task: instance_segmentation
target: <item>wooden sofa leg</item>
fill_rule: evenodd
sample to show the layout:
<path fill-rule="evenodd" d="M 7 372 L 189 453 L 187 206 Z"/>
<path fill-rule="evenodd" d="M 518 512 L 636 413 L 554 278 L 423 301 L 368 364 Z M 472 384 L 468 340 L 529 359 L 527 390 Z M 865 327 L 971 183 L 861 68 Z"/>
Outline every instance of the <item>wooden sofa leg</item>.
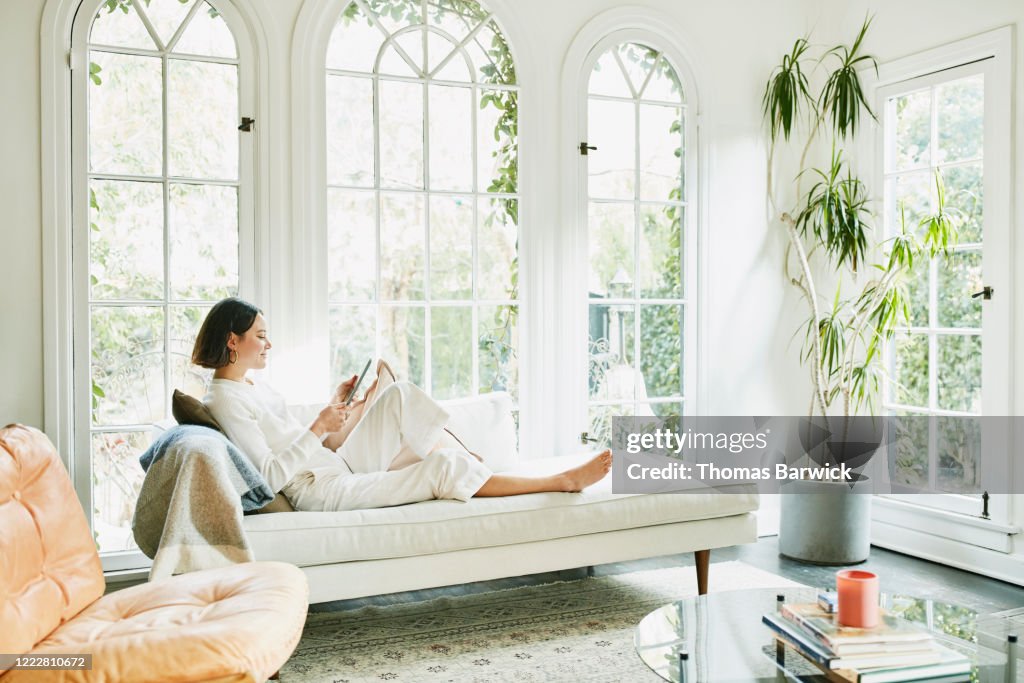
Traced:
<path fill-rule="evenodd" d="M 276 680 L 274 681 L 280 680 L 280 671 L 276 671 L 273 675 L 270 676 L 270 680 Z"/>
<path fill-rule="evenodd" d="M 708 588 L 708 579 L 710 559 L 710 549 L 705 550 L 699 550 L 694 552 L 697 577 L 698 592 L 701 596 L 707 594 Z"/>

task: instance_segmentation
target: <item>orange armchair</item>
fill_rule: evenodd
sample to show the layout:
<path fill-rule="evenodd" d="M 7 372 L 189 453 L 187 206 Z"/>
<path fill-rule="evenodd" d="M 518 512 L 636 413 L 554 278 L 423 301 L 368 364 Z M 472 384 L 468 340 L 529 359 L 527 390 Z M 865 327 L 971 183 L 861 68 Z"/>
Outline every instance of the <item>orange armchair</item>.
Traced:
<path fill-rule="evenodd" d="M 50 654 L 92 654 L 92 670 L 0 670 L 0 683 L 53 680 L 70 681 L 190 682 L 194 681 L 241 682 L 263 681 L 280 669 L 295 649 L 305 621 L 309 590 L 303 573 L 292 565 L 274 562 L 255 562 L 181 575 L 103 595 L 105 585 L 100 561 L 82 509 L 66 472 L 48 438 L 36 429 L 13 425 L 0 430 L 0 653 L 39 656 Z"/>

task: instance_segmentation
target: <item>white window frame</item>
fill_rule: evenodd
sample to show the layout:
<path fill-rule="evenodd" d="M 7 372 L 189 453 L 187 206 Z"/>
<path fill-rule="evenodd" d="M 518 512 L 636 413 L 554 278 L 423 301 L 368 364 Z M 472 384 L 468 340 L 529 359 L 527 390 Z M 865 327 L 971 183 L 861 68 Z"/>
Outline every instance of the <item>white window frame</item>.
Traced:
<path fill-rule="evenodd" d="M 569 50 L 562 80 L 564 122 L 563 127 L 563 176 L 566 186 L 563 196 L 563 222 L 566 227 L 562 248 L 564 268 L 560 274 L 561 310 L 557 333 L 559 358 L 563 359 L 558 406 L 558 446 L 563 449 L 581 448 L 580 433 L 589 429 L 587 383 L 589 357 L 587 353 L 589 300 L 586 285 L 588 281 L 588 203 L 586 158 L 579 153 L 578 143 L 587 139 L 587 114 L 590 75 L 598 59 L 608 49 L 626 41 L 646 45 L 662 53 L 675 70 L 683 89 L 685 152 L 685 205 L 683 229 L 685 311 L 683 340 L 685 413 L 700 416 L 708 402 L 702 360 L 706 355 L 706 335 L 700 334 L 706 313 L 707 290 L 703 265 L 707 262 L 704 218 L 706 203 L 703 162 L 707 155 L 700 135 L 701 111 L 698 83 L 684 49 L 664 30 L 665 20 L 657 13 L 634 7 L 611 10 L 592 20 L 577 36 Z"/>
<path fill-rule="evenodd" d="M 542 154 L 538 154 L 538 122 L 544 119 L 544 108 L 531 93 L 540 67 L 529 54 L 519 50 L 530 30 L 516 19 L 514 0 L 482 0 L 505 37 L 516 66 L 517 84 L 520 95 L 518 104 L 519 188 L 519 270 L 518 327 L 520 452 L 524 458 L 539 453 L 551 454 L 550 404 L 546 404 L 544 386 L 550 384 L 545 356 L 548 352 L 544 320 L 554 317 L 540 268 L 548 268 L 555 243 L 552 235 L 534 227 L 543 223 L 544 209 L 536 199 L 544 194 L 545 172 Z M 305 265 L 294 273 L 296 316 L 302 321 L 307 361 L 321 368 L 329 368 L 326 271 L 326 262 L 318 245 L 327 245 L 326 222 L 326 52 L 337 18 L 348 2 L 336 0 L 307 0 L 301 8 L 294 33 L 292 52 L 292 89 L 293 149 L 292 174 L 293 218 L 297 251 L 303 254 Z M 297 402 L 305 402 L 312 392 L 323 392 L 328 386 L 312 387 L 284 387 L 284 393 Z"/>
<path fill-rule="evenodd" d="M 87 201 L 75 199 L 87 195 L 87 103 L 88 65 L 86 57 L 86 40 L 91 23 L 104 0 L 49 0 L 44 8 L 41 30 L 41 65 L 42 191 L 48 201 L 43 203 L 44 431 L 55 445 L 69 473 L 84 510 L 92 510 L 91 454 L 88 395 L 83 388 L 89 386 L 88 337 L 82 338 L 88 322 L 88 235 L 77 227 L 88 226 Z M 268 271 L 266 243 L 270 240 L 267 216 L 268 179 L 271 155 L 260 156 L 256 150 L 269 148 L 270 128 L 268 112 L 265 74 L 259 67 L 269 61 L 265 36 L 259 17 L 237 0 L 212 0 L 234 33 L 239 57 L 239 114 L 256 117 L 252 142 L 240 146 L 240 227 L 240 296 L 256 299 L 267 291 L 260 275 Z M 102 559 L 105 571 L 123 571 L 147 567 L 150 561 L 138 550 L 103 554 Z"/>
<path fill-rule="evenodd" d="M 474 76 L 472 81 L 451 81 L 437 78 L 424 71 L 422 76 L 396 76 L 380 71 L 380 63 L 389 46 L 396 45 L 396 37 L 406 33 L 431 30 L 447 39 L 456 56 L 443 59 L 444 64 L 467 57 L 460 45 L 479 33 L 479 27 L 500 22 L 484 1 L 483 5 L 488 14 L 465 38 L 454 38 L 428 22 L 408 25 L 395 31 L 381 43 L 376 63 L 366 71 L 325 69 L 325 75 L 362 79 L 371 82 L 376 101 L 372 116 L 374 141 L 380 140 L 380 82 L 422 85 L 423 100 L 423 183 L 421 188 L 401 188 L 381 185 L 380 153 L 377 149 L 372 185 L 324 184 L 325 194 L 337 189 L 347 192 L 372 194 L 376 205 L 376 282 L 373 296 L 368 299 L 351 299 L 331 302 L 325 311 L 338 306 L 363 306 L 374 309 L 376 335 L 374 357 L 382 357 L 382 341 L 380 333 L 382 311 L 395 306 L 424 311 L 424 362 L 422 386 L 428 393 L 434 394 L 433 372 L 434 368 L 432 314 L 435 309 L 443 307 L 465 309 L 470 312 L 471 344 L 476 348 L 480 330 L 479 310 L 483 306 L 512 307 L 519 311 L 521 304 L 517 289 L 516 298 L 488 298 L 479 296 L 481 278 L 486 277 L 479 269 L 477 236 L 482 215 L 481 204 L 488 199 L 521 201 L 520 193 L 494 193 L 479 185 L 478 165 L 477 106 L 484 91 L 514 92 L 518 98 L 521 91 L 519 84 L 485 84 Z M 402 195 L 422 198 L 425 222 L 423 275 L 425 286 L 422 296 L 406 300 L 386 300 L 381 297 L 381 220 L 384 197 Z M 432 115 L 428 104 L 432 86 L 454 88 L 471 93 L 472 147 L 472 187 L 463 190 L 435 189 L 431 180 L 430 159 L 431 150 L 430 129 Z M 471 242 L 471 296 L 467 298 L 447 298 L 434 295 L 431 277 L 431 200 L 447 196 L 471 197 L 473 201 L 473 236 Z M 479 351 L 474 348 L 472 355 L 470 393 L 479 393 Z M 370 9 L 359 3 L 360 16 L 365 16 Z M 326 280 L 321 286 L 327 290 Z M 473 64 L 474 71 L 481 65 Z"/>
<path fill-rule="evenodd" d="M 872 70 L 864 73 L 865 86 L 876 112 L 884 112 L 885 99 L 899 91 L 899 84 L 918 78 L 923 85 L 931 74 L 943 81 L 942 72 L 984 60 L 986 96 L 984 166 L 985 225 L 984 244 L 1003 246 L 999 249 L 987 248 L 982 259 L 985 284 L 994 287 L 998 294 L 984 304 L 1000 326 L 985 337 L 982 378 L 985 393 L 984 414 L 1003 417 L 1014 414 L 1014 397 L 1008 368 L 1012 367 L 1014 342 L 1011 313 L 1014 296 L 1011 279 L 1012 233 L 1010 203 L 1011 151 L 1005 141 L 1010 139 L 1012 82 L 1011 74 L 1012 29 L 1005 27 L 879 65 L 877 78 Z M 939 496 L 921 502 L 943 502 L 945 510 L 881 496 L 874 497 L 872 539 L 874 544 L 976 571 L 999 572 L 1003 561 L 994 559 L 997 554 L 1013 552 L 1013 538 L 1021 529 L 1012 523 L 1014 496 L 993 494 L 990 504 L 990 520 L 964 514 L 978 515 L 979 503 L 963 496 Z M 884 181 L 884 129 L 874 123 L 875 136 L 863 136 L 860 157 L 867 162 L 878 188 Z M 1017 473 L 1007 472 L 1009 482 Z"/>

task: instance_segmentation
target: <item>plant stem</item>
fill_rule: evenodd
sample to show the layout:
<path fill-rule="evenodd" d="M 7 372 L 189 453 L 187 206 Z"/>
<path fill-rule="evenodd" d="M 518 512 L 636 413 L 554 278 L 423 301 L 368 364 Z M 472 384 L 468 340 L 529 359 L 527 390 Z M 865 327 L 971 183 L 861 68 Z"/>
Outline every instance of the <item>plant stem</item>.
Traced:
<path fill-rule="evenodd" d="M 801 280 L 791 279 L 793 283 L 803 291 L 804 296 L 811 308 L 814 323 L 812 336 L 813 340 L 812 376 L 814 387 L 814 394 L 824 417 L 827 405 L 824 388 L 825 384 L 821 369 L 821 354 L 819 330 L 821 315 L 811 272 L 804 248 L 796 229 L 795 221 L 790 214 L 784 213 L 781 217 L 782 222 L 786 226 L 792 247 L 796 251 L 803 275 Z"/>

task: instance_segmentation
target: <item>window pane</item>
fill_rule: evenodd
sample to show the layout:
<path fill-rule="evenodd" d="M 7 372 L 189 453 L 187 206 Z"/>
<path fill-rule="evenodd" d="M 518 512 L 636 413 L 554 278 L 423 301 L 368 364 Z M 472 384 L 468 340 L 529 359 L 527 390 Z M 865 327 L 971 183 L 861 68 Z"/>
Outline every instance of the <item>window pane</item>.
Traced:
<path fill-rule="evenodd" d="M 895 338 L 892 379 L 891 385 L 892 401 L 899 404 L 924 408 L 929 407 L 929 394 L 928 383 L 929 371 L 928 336 L 923 334 L 903 334 L 897 333 Z"/>
<path fill-rule="evenodd" d="M 982 255 L 979 250 L 953 252 L 941 259 L 938 270 L 938 323 L 940 327 L 969 327 L 980 328 L 982 320 L 982 298 L 975 299 L 971 296 L 982 289 Z"/>
<path fill-rule="evenodd" d="M 440 86 L 429 87 L 430 189 L 461 191 L 472 190 L 473 151 L 472 128 L 472 90 L 467 88 Z"/>
<path fill-rule="evenodd" d="M 943 169 L 943 176 L 947 194 L 947 206 L 958 209 L 962 212 L 964 222 L 960 227 L 959 244 L 982 242 L 983 236 L 983 164 L 979 162 Z"/>
<path fill-rule="evenodd" d="M 425 233 L 423 196 L 411 194 L 385 194 L 381 195 L 381 214 L 380 237 L 381 252 L 380 271 L 381 287 L 380 298 L 385 301 L 394 300 L 423 299 L 425 295 Z"/>
<path fill-rule="evenodd" d="M 589 197 L 629 199 L 634 198 L 636 154 L 635 111 L 633 103 L 590 99 L 589 104 L 588 137 L 587 142 L 598 148 L 588 155 Z"/>
<path fill-rule="evenodd" d="M 518 142 L 517 133 L 518 111 L 518 93 L 511 91 L 493 91 L 481 90 L 477 113 L 477 161 L 478 167 L 477 192 L 486 192 L 517 193 L 518 163 Z"/>
<path fill-rule="evenodd" d="M 234 38 L 222 16 L 207 3 L 203 2 L 200 8 L 190 21 L 183 34 L 174 47 L 174 52 L 226 58 L 235 58 L 237 54 Z"/>
<path fill-rule="evenodd" d="M 133 5 L 120 3 L 115 6 L 104 4 L 98 11 L 92 24 L 89 41 L 94 44 L 155 50 L 156 46 Z"/>
<path fill-rule="evenodd" d="M 238 146 L 238 75 L 236 66 L 174 59 L 168 61 L 168 78 L 169 173 L 173 176 L 233 180 L 238 178 L 239 155 Z"/>
<path fill-rule="evenodd" d="M 656 416 L 664 418 L 684 415 L 684 404 L 680 402 L 669 402 L 665 403 L 653 403 L 647 404 Z"/>
<path fill-rule="evenodd" d="M 380 146 L 381 187 L 417 189 L 423 187 L 423 86 L 419 84 L 383 80 L 379 81 L 379 106 L 380 128 L 378 138 Z"/>
<path fill-rule="evenodd" d="M 514 403 L 518 396 L 518 306 L 480 306 L 478 314 L 479 385 L 480 392 L 497 391 L 507 391 L 512 394 Z"/>
<path fill-rule="evenodd" d="M 632 84 L 635 93 L 640 93 L 653 67 L 657 53 L 648 47 L 632 43 L 624 43 L 617 47 L 619 56 Z"/>
<path fill-rule="evenodd" d="M 376 70 L 378 73 L 391 76 L 399 76 L 413 78 L 420 77 L 420 73 L 414 68 L 415 62 L 415 55 L 402 55 L 395 44 L 389 44 L 384 50 Z"/>
<path fill-rule="evenodd" d="M 431 77 L 441 81 L 472 82 L 472 72 L 467 57 L 463 51 L 459 50 L 444 66 Z"/>
<path fill-rule="evenodd" d="M 400 306 L 381 306 L 380 311 L 380 321 L 381 355 L 391 366 L 399 379 L 406 379 L 420 386 L 424 385 L 425 349 L 425 313 L 423 307 Z"/>
<path fill-rule="evenodd" d="M 169 186 L 170 283 L 172 298 L 213 300 L 237 294 L 239 273 L 238 189 L 228 186 L 182 184 L 174 183 Z"/>
<path fill-rule="evenodd" d="M 157 299 L 163 297 L 163 197 L 161 184 L 149 182 L 131 182 L 95 180 L 90 183 L 90 254 L 89 258 L 90 294 L 93 299 Z"/>
<path fill-rule="evenodd" d="M 895 234 L 900 230 L 901 222 L 901 204 L 903 209 L 902 219 L 908 233 L 916 233 L 923 237 L 923 232 L 919 228 L 920 221 L 930 213 L 932 202 L 931 198 L 934 192 L 934 176 L 930 170 L 896 176 L 894 181 L 889 209 L 892 229 Z"/>
<path fill-rule="evenodd" d="M 655 397 L 683 396 L 683 356 L 682 337 L 684 330 L 684 307 L 680 305 L 642 305 L 640 325 L 640 366 L 643 377 L 638 390 L 638 399 L 642 400 L 645 386 L 646 396 Z"/>
<path fill-rule="evenodd" d="M 474 38 L 466 44 L 465 48 L 477 71 L 477 82 L 491 84 L 512 84 L 516 83 L 515 67 L 506 40 L 494 21 L 490 21 L 476 33 Z"/>
<path fill-rule="evenodd" d="M 678 206 L 656 206 L 646 205 L 641 207 L 640 255 L 640 296 L 650 298 L 682 298 L 682 238 L 681 225 L 684 209 Z"/>
<path fill-rule="evenodd" d="M 100 82 L 92 80 L 89 87 L 89 167 L 94 172 L 157 176 L 162 173 L 162 68 L 160 58 L 116 54 L 92 51 L 89 59 L 101 69 L 96 75 Z"/>
<path fill-rule="evenodd" d="M 376 332 L 375 327 L 375 307 L 371 305 L 355 305 L 353 306 L 331 306 L 329 311 L 331 367 L 331 382 L 333 387 L 344 378 L 359 373 L 367 360 L 376 356 L 375 343 Z M 367 382 L 363 389 L 371 385 Z"/>
<path fill-rule="evenodd" d="M 682 102 L 682 88 L 677 75 L 663 55 L 658 61 L 651 77 L 641 96 L 644 100 L 651 100 L 677 102 Z"/>
<path fill-rule="evenodd" d="M 148 432 L 109 432 L 92 435 L 92 453 L 93 485 L 92 500 L 94 512 L 92 520 L 100 552 L 112 552 L 136 549 L 131 527 L 131 522 L 145 473 L 139 465 L 138 458 L 148 447 L 151 440 Z"/>
<path fill-rule="evenodd" d="M 517 253 L 518 231 L 517 223 L 518 199 L 478 199 L 479 223 L 477 240 L 478 260 L 477 295 L 480 299 L 499 299 L 514 298 L 517 294 Z"/>
<path fill-rule="evenodd" d="M 192 4 L 192 0 L 188 0 L 184 3 L 180 0 L 149 0 L 145 5 L 145 12 L 150 21 L 164 45 L 168 45 L 171 39 L 187 15 Z"/>
<path fill-rule="evenodd" d="M 597 94 L 627 98 L 631 98 L 632 94 L 626 80 L 625 75 L 615 59 L 614 50 L 608 50 L 597 61 L 591 73 L 588 86 L 588 91 L 593 94 Z"/>
<path fill-rule="evenodd" d="M 589 437 L 599 440 L 594 446 L 599 448 L 610 447 L 612 432 L 612 421 L 613 417 L 633 416 L 633 404 L 621 404 L 619 405 L 590 405 L 588 411 L 588 421 L 590 425 L 588 432 Z"/>
<path fill-rule="evenodd" d="M 929 420 L 923 416 L 906 413 L 894 413 L 907 419 L 893 421 L 896 431 L 894 451 L 896 456 L 890 462 L 890 479 L 895 484 L 903 484 L 921 488 L 927 487 L 929 480 Z"/>
<path fill-rule="evenodd" d="M 422 23 L 422 14 L 420 0 L 369 0 L 365 3 L 375 15 L 377 19 L 389 33 L 393 33 L 400 29 L 409 25 Z"/>
<path fill-rule="evenodd" d="M 981 413 L 982 340 L 980 335 L 939 335 L 937 339 L 938 343 L 938 380 L 937 391 L 938 407 L 942 409 Z"/>
<path fill-rule="evenodd" d="M 161 307 L 96 307 L 91 310 L 91 374 L 93 386 L 93 425 L 148 424 L 165 418 L 164 349 L 163 311 Z"/>
<path fill-rule="evenodd" d="M 330 301 L 367 300 L 373 299 L 376 288 L 377 240 L 375 193 L 366 191 L 327 189 L 327 241 L 328 245 L 327 264 L 328 296 Z"/>
<path fill-rule="evenodd" d="M 431 308 L 431 364 L 432 382 L 431 395 L 438 399 L 445 399 L 466 396 L 472 393 L 472 359 L 473 355 L 472 308 L 468 306 L 440 306 Z"/>
<path fill-rule="evenodd" d="M 384 40 L 384 34 L 371 23 L 370 19 L 364 15 L 356 4 L 352 3 L 342 12 L 332 33 L 326 56 L 326 65 L 328 69 L 335 69 L 371 73 L 380 47 Z"/>
<path fill-rule="evenodd" d="M 170 335 L 169 344 L 171 355 L 171 390 L 178 389 L 194 397 L 201 399 L 205 394 L 213 371 L 201 368 L 190 362 L 196 336 L 201 325 L 212 306 L 169 306 Z"/>
<path fill-rule="evenodd" d="M 590 296 L 618 298 L 634 296 L 633 278 L 635 265 L 634 256 L 634 205 L 630 203 L 615 203 L 591 202 L 589 218 L 589 257 L 590 265 L 589 288 Z"/>
<path fill-rule="evenodd" d="M 374 180 L 373 94 L 371 79 L 328 75 L 326 89 L 327 115 L 327 175 L 329 184 L 372 187 Z"/>
<path fill-rule="evenodd" d="M 978 75 L 941 85 L 936 88 L 936 93 L 938 109 L 937 116 L 939 163 L 981 158 L 983 150 L 984 118 L 984 75 Z"/>
<path fill-rule="evenodd" d="M 480 23 L 487 15 L 487 11 L 477 3 L 472 1 L 465 2 L 461 0 L 439 0 L 428 5 L 428 23 L 441 29 L 450 35 L 457 41 L 461 41 L 469 34 L 470 30 Z"/>
<path fill-rule="evenodd" d="M 895 167 L 891 170 L 900 170 L 920 167 L 930 163 L 931 107 L 931 90 L 924 90 L 894 98 L 895 127 Z"/>
<path fill-rule="evenodd" d="M 981 456 L 982 438 L 980 421 L 975 419 L 951 418 L 936 417 L 938 437 L 938 469 L 936 475 L 937 490 L 954 493 L 975 493 L 981 484 Z"/>
<path fill-rule="evenodd" d="M 395 37 L 393 45 L 400 54 L 405 53 L 398 58 L 403 61 L 408 65 L 410 63 L 416 67 L 415 75 L 419 76 L 424 74 L 425 67 L 424 60 L 424 37 L 422 29 L 418 29 L 401 33 Z"/>
<path fill-rule="evenodd" d="M 682 110 L 678 108 L 640 104 L 640 198 L 648 200 L 680 200 L 681 164 L 683 149 L 682 124 Z"/>
<path fill-rule="evenodd" d="M 589 308 L 589 376 L 590 398 L 597 400 L 633 400 L 635 394 L 634 387 L 637 377 L 634 368 L 635 330 L 635 314 L 633 304 L 600 304 L 592 303 Z"/>
<path fill-rule="evenodd" d="M 472 282 L 473 268 L 472 257 L 473 201 L 471 197 L 448 196 L 431 196 L 430 201 L 430 290 L 432 299 L 468 299 L 472 297 Z"/>
<path fill-rule="evenodd" d="M 456 46 L 446 38 L 432 31 L 426 33 L 428 57 L 428 72 L 433 72 L 452 52 Z M 470 73 L 466 72 L 464 78 L 467 82 L 471 81 Z"/>

